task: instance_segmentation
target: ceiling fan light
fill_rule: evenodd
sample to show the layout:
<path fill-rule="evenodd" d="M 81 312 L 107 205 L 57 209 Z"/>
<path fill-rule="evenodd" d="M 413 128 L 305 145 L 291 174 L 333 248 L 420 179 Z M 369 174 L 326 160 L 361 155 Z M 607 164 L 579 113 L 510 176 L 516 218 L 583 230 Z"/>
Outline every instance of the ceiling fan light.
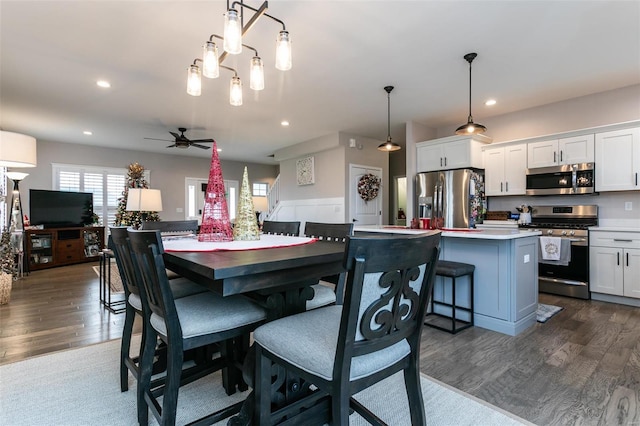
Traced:
<path fill-rule="evenodd" d="M 233 106 L 241 106 L 243 102 L 242 91 L 242 83 L 239 77 L 235 76 L 231 78 L 230 87 L 230 104 Z"/>
<path fill-rule="evenodd" d="M 250 72 L 250 89 L 258 91 L 263 90 L 265 86 L 264 75 L 264 67 L 263 62 L 260 57 L 256 56 L 251 59 Z"/>
<path fill-rule="evenodd" d="M 280 31 L 277 39 L 276 50 L 276 68 L 279 70 L 286 71 L 292 69 L 292 56 L 291 43 L 290 36 L 288 31 L 282 30 L 284 31 Z"/>
<path fill-rule="evenodd" d="M 187 89 L 187 93 L 192 96 L 201 96 L 201 73 L 200 69 L 197 65 L 193 64 L 188 67 Z"/>
<path fill-rule="evenodd" d="M 230 54 L 240 54 L 242 51 L 242 26 L 240 21 L 240 17 L 236 9 L 229 9 L 225 15 L 224 26 L 224 41 L 223 46 L 224 50 Z"/>
<path fill-rule="evenodd" d="M 205 77 L 210 78 L 219 78 L 219 64 L 218 49 L 216 43 L 211 41 L 207 41 L 203 47 L 203 68 L 202 72 Z"/>

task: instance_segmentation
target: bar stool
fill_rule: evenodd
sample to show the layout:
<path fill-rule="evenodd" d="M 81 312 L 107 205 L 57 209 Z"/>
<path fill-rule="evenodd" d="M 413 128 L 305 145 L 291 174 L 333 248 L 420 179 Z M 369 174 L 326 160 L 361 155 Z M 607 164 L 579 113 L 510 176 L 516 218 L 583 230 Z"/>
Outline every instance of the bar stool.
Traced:
<path fill-rule="evenodd" d="M 451 319 L 451 323 L 450 327 L 445 327 L 437 324 L 435 320 L 429 319 L 425 321 L 425 325 L 455 334 L 458 332 L 474 325 L 473 317 L 474 283 L 474 275 L 475 265 L 458 262 L 439 260 L 436 266 L 436 276 L 451 279 L 451 303 L 447 303 L 442 301 L 435 301 L 433 291 L 431 297 L 430 313 L 425 316 L 433 316 Z M 465 276 L 470 276 L 469 295 L 469 308 L 461 306 L 456 304 L 456 279 Z M 451 316 L 434 312 L 434 306 L 443 306 L 451 308 Z M 470 317 L 470 321 L 461 320 L 456 318 L 456 310 L 468 312 Z M 444 279 L 442 285 L 447 286 L 448 280 Z"/>

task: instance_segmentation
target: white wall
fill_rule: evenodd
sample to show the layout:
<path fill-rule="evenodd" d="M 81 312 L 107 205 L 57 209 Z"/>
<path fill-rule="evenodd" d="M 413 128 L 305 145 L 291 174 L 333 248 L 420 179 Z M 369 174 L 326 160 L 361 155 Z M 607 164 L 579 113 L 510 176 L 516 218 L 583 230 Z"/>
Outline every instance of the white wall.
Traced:
<path fill-rule="evenodd" d="M 184 220 L 184 213 L 177 213 L 176 208 L 185 208 L 185 177 L 208 179 L 211 160 L 177 155 L 177 150 L 167 150 L 168 154 L 160 154 L 136 151 L 37 140 L 37 167 L 25 171 L 30 174 L 20 185 L 24 213 L 29 215 L 29 189 L 52 189 L 52 163 L 72 164 L 119 168 L 127 168 L 130 163 L 137 162 L 150 171 L 150 187 L 162 190 L 163 208 L 160 217 L 164 220 Z M 278 173 L 278 166 L 230 161 L 220 161 L 224 179 L 242 181 L 243 170 L 247 165 L 250 182 L 266 182 L 272 184 Z"/>

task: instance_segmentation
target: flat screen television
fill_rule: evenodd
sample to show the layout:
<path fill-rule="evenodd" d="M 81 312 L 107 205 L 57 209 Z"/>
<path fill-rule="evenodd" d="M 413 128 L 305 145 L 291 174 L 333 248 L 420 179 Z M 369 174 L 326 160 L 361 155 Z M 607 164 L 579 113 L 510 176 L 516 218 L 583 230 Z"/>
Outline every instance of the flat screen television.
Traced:
<path fill-rule="evenodd" d="M 30 225 L 42 225 L 46 228 L 63 227 L 80 227 L 92 224 L 93 208 L 93 193 L 88 193 L 30 189 Z"/>

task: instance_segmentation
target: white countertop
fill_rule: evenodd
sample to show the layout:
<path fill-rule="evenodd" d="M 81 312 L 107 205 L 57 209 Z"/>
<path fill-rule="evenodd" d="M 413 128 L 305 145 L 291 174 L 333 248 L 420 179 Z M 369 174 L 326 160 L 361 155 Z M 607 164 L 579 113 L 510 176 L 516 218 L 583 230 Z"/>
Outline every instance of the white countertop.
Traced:
<path fill-rule="evenodd" d="M 526 230 L 495 230 L 461 229 L 450 230 L 448 229 L 441 232 L 442 237 L 481 239 L 489 239 L 504 240 L 520 238 L 525 238 L 533 236 L 538 236 L 542 234 L 540 231 Z M 399 234 L 422 234 L 427 233 L 440 232 L 436 230 L 412 229 L 404 227 L 393 226 L 363 225 L 354 227 L 354 232 L 373 232 Z"/>
<path fill-rule="evenodd" d="M 595 227 L 591 227 L 587 228 L 591 231 L 595 231 L 620 232 L 640 232 L 640 228 L 635 227 L 617 226 L 599 226 Z"/>

